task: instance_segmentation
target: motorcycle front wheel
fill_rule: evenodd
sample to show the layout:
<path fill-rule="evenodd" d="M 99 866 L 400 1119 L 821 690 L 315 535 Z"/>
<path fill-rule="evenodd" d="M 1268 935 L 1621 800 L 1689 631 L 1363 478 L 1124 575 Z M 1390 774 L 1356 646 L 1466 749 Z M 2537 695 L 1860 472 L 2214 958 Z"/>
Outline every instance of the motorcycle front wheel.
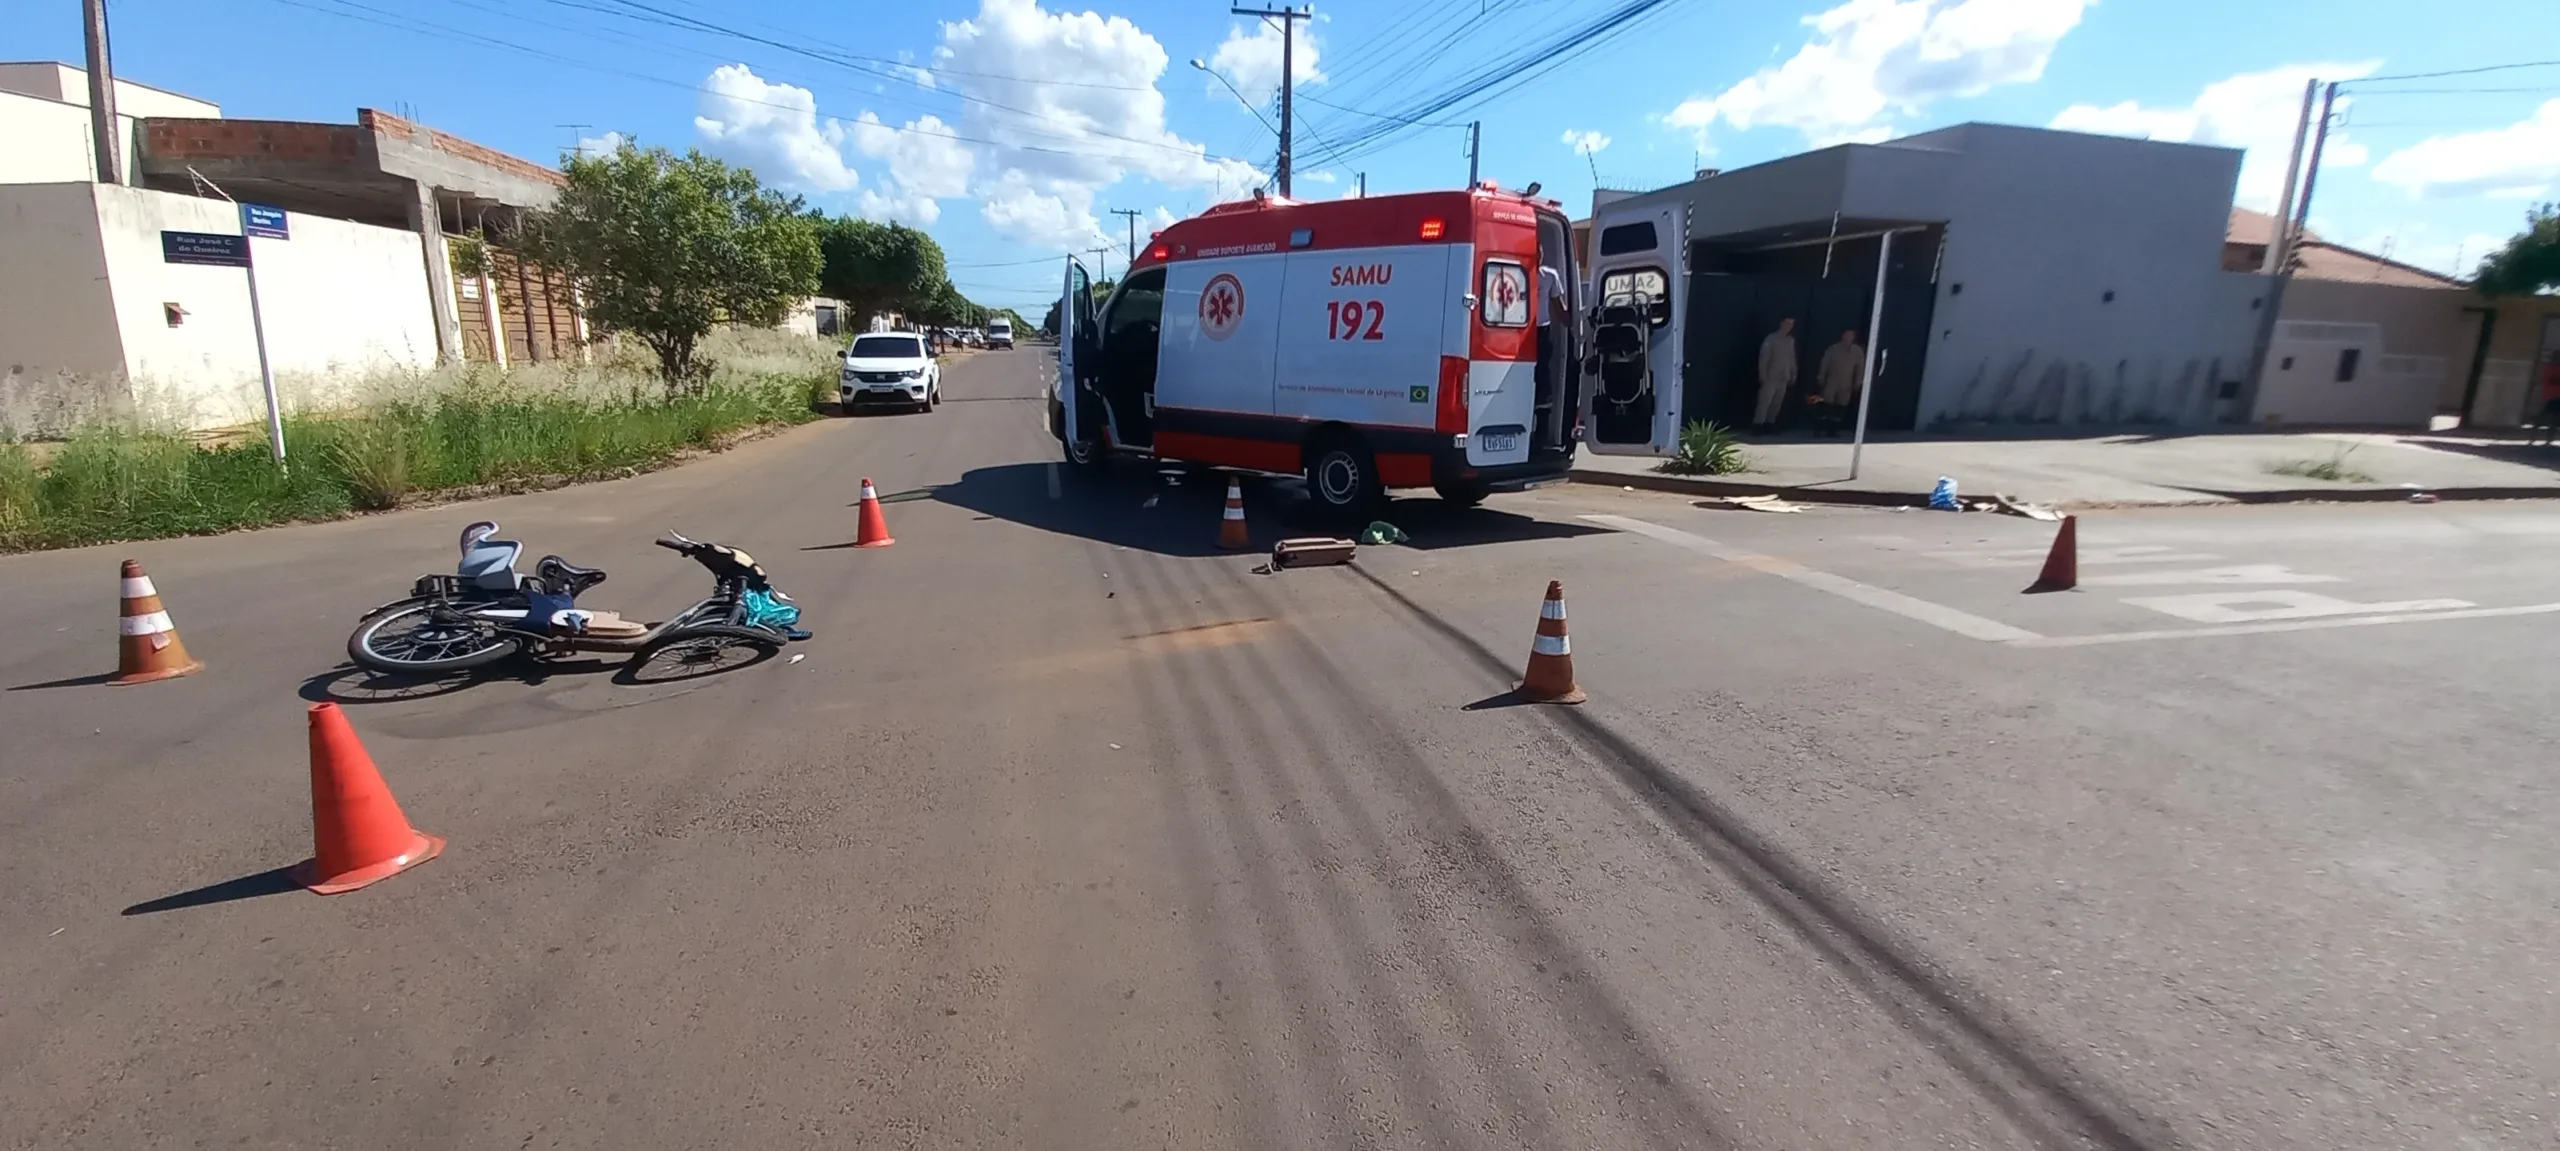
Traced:
<path fill-rule="evenodd" d="M 677 627 L 636 652 L 616 680 L 628 684 L 679 681 L 740 669 L 770 659 L 780 651 L 785 641 L 781 636 L 761 628 L 727 624 L 700 624 Z"/>
<path fill-rule="evenodd" d="M 349 657 L 361 667 L 386 675 L 409 676 L 441 675 L 482 667 L 518 653 L 522 639 L 503 633 L 489 623 L 456 614 L 435 604 L 417 604 L 368 618 L 350 635 L 347 646 Z"/>

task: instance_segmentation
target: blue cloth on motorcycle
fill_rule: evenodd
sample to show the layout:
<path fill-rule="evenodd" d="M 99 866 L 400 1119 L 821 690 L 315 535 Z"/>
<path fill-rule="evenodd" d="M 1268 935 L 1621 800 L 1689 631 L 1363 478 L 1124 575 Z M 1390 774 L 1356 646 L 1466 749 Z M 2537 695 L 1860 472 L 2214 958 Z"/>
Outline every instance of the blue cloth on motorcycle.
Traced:
<path fill-rule="evenodd" d="M 572 610 L 575 597 L 538 591 L 527 591 L 527 626 L 533 629 L 579 631 L 582 627 L 574 623 L 564 626 L 554 622 L 559 613 Z"/>
<path fill-rule="evenodd" d="M 793 629 L 800 617 L 800 609 L 791 603 L 788 596 L 773 590 L 751 588 L 744 593 L 742 600 L 745 621 L 748 625 L 783 630 Z"/>

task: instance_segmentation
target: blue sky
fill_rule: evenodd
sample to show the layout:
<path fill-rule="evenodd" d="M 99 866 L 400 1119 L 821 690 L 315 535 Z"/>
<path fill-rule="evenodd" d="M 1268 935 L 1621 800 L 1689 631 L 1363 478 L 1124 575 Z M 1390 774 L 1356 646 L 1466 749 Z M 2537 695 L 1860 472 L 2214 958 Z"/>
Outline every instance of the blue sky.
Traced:
<path fill-rule="evenodd" d="M 1698 164 L 1731 168 L 1842 140 L 1869 140 L 1974 119 L 2246 146 L 2242 203 L 2272 201 L 2305 77 L 2351 81 L 2313 214 L 2316 231 L 2426 267 L 2466 270 L 2538 200 L 2560 197 L 2560 66 L 2418 80 L 2378 78 L 2560 59 L 2560 29 L 2546 0 L 2241 0 L 1670 0 L 1543 71 L 1512 59 L 1628 3 L 1624 0 L 1320 0 L 1299 71 L 1298 196 L 1341 196 L 1364 171 L 1372 193 L 1458 186 L 1467 168 L 1460 121 L 1483 121 L 1483 174 L 1511 187 L 1535 180 L 1579 212 L 1594 184 L 1645 188 L 1681 180 Z M 1277 89 L 1277 37 L 1221 0 L 1127 0 L 1094 10 L 1060 0 L 980 0 L 892 5 L 726 0 L 110 0 L 120 75 L 220 103 L 229 117 L 349 121 L 359 105 L 398 111 L 486 144 L 542 161 L 611 133 L 728 156 L 828 209 L 918 223 L 940 238 L 970 296 L 1036 314 L 1054 290 L 1054 252 L 1125 239 L 1121 208 L 1146 213 L 1141 229 L 1248 191 L 1272 169 L 1273 133 L 1194 58 L 1260 101 Z M 0 57 L 81 59 L 78 4 L 19 5 Z M 1434 106 L 1469 76 L 1497 81 L 1479 96 Z M 1372 141 L 1366 131 L 1418 113 L 1425 122 Z"/>

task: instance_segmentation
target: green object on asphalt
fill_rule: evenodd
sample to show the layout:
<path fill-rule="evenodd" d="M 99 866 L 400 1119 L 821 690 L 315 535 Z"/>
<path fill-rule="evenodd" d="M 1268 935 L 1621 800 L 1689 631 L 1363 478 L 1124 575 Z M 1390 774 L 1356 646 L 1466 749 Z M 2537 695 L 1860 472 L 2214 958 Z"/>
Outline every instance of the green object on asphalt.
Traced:
<path fill-rule="evenodd" d="M 1376 545 L 1407 542 L 1409 537 L 1400 529 L 1383 521 L 1374 521 L 1358 535 L 1358 542 L 1369 545 Z"/>

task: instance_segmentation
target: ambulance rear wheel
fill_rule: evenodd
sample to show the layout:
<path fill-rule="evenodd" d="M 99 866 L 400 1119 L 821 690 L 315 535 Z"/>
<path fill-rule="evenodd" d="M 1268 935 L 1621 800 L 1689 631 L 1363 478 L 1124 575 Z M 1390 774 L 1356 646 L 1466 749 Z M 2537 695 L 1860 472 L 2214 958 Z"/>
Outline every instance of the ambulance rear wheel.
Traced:
<path fill-rule="evenodd" d="M 1371 452 L 1355 436 L 1338 433 L 1319 440 L 1313 445 L 1306 464 L 1308 489 L 1319 513 L 1337 520 L 1354 520 L 1369 514 L 1385 496 Z"/>

